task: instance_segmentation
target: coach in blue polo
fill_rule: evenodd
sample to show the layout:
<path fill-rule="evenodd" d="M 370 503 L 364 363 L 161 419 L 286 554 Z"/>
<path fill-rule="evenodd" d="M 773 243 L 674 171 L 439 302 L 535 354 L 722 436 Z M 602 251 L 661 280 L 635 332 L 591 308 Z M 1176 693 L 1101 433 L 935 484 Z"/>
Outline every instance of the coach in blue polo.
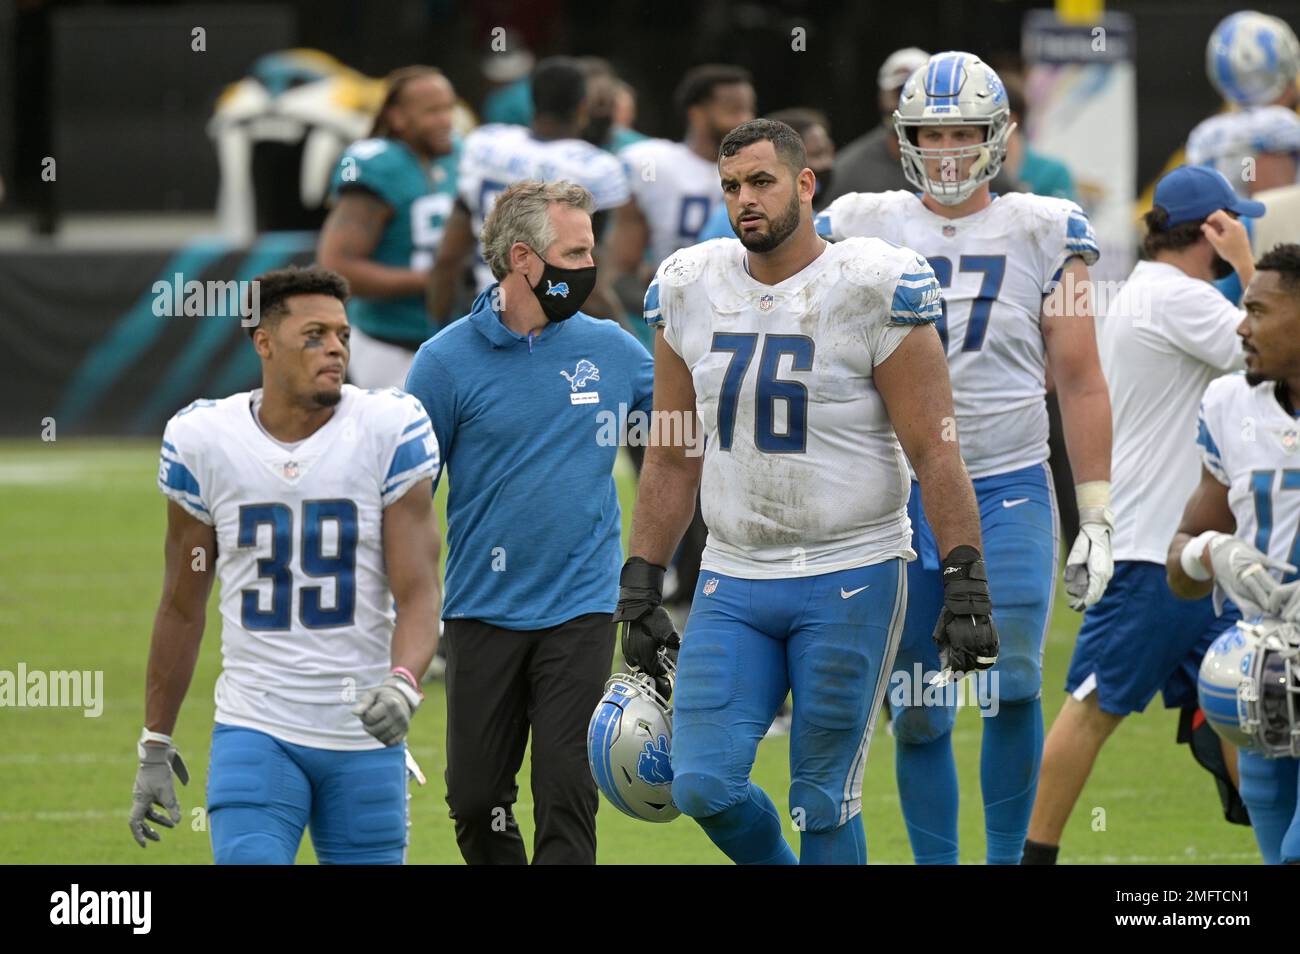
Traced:
<path fill-rule="evenodd" d="M 461 853 L 469 863 L 527 863 L 527 854 L 512 811 L 518 792 L 516 781 L 531 730 L 535 863 L 595 863 L 597 794 L 586 756 L 585 730 L 610 673 L 622 552 L 620 508 L 612 475 L 621 425 L 634 410 L 648 415 L 652 408 L 652 358 L 641 344 L 614 322 L 592 318 L 579 310 L 594 287 L 592 195 L 573 183 L 524 180 L 501 192 L 483 228 L 484 256 L 497 282 L 480 295 L 468 313 L 419 348 L 406 387 L 420 399 L 432 420 L 449 482 L 447 569 L 443 613 L 447 660 L 447 796 Z"/>

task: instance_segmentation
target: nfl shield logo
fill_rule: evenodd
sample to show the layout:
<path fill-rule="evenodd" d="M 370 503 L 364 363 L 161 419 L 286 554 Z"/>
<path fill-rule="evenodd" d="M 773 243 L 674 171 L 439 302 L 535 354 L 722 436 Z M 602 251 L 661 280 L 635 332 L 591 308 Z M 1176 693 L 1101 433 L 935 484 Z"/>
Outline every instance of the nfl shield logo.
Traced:
<path fill-rule="evenodd" d="M 1280 438 L 1280 442 L 1283 449 L 1287 454 L 1294 454 L 1300 445 L 1300 431 L 1293 428 L 1282 431 Z"/>
<path fill-rule="evenodd" d="M 282 470 L 285 478 L 291 480 L 296 479 L 299 475 L 299 466 L 297 462 L 290 460 L 283 465 Z"/>
<path fill-rule="evenodd" d="M 710 596 L 715 592 L 720 581 L 716 578 L 710 578 L 705 584 L 702 591 L 704 596 Z"/>
<path fill-rule="evenodd" d="M 775 297 L 770 294 L 764 294 L 759 299 L 758 306 L 761 311 L 769 311 L 773 306 Z"/>
<path fill-rule="evenodd" d="M 950 238 L 956 235 L 956 228 L 952 225 L 944 225 L 942 229 L 943 235 Z"/>

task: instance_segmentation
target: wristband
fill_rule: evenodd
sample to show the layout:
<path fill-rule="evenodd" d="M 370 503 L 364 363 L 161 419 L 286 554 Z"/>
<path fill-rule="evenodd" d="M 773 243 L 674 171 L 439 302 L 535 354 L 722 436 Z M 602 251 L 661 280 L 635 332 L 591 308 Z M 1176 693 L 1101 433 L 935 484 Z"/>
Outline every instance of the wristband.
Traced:
<path fill-rule="evenodd" d="M 1079 511 L 1091 508 L 1097 508 L 1109 511 L 1111 502 L 1111 485 L 1109 480 L 1094 480 L 1075 485 L 1077 507 Z"/>
<path fill-rule="evenodd" d="M 397 677 L 407 684 L 414 693 L 416 697 L 412 704 L 413 707 L 419 704 L 425 697 L 418 683 L 409 669 L 399 666 L 390 669 L 390 677 Z"/>
<path fill-rule="evenodd" d="M 1205 531 L 1191 540 L 1185 545 L 1180 554 L 1180 564 L 1185 574 L 1194 581 L 1201 582 L 1207 582 L 1213 578 L 1213 573 L 1205 567 L 1202 558 L 1208 547 L 1220 534 L 1216 531 Z"/>
<path fill-rule="evenodd" d="M 417 692 L 421 692 L 419 683 L 415 678 L 412 672 L 404 666 L 395 666 L 390 670 L 390 674 L 394 675 L 398 675 L 404 678 Z"/>
<path fill-rule="evenodd" d="M 153 732 L 144 727 L 137 745 L 138 755 L 142 760 L 145 756 L 145 746 L 146 742 L 162 743 L 164 746 L 174 748 L 174 743 L 171 736 L 165 734 Z"/>

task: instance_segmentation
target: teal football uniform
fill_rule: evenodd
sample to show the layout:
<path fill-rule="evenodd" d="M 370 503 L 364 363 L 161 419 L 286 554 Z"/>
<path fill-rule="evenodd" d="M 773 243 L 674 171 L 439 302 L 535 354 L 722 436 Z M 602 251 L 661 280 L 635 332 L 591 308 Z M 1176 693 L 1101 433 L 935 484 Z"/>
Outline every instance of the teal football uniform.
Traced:
<path fill-rule="evenodd" d="M 354 189 L 367 191 L 390 207 L 392 214 L 371 257 L 376 262 L 394 267 L 428 270 L 432 264 L 455 199 L 460 141 L 455 139 L 452 152 L 428 165 L 404 143 L 396 139 L 373 138 L 356 141 L 345 151 L 332 177 L 330 190 L 333 201 L 342 193 Z M 418 346 L 432 333 L 422 294 L 388 299 L 354 298 L 349 305 L 350 321 L 365 334 L 381 340 Z"/>

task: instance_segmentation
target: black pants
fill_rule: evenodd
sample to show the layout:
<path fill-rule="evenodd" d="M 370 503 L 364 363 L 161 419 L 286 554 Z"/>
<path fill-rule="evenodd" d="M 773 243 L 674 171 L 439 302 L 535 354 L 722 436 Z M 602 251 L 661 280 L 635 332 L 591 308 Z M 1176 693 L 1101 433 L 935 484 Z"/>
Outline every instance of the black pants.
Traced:
<path fill-rule="evenodd" d="M 531 778 L 535 826 L 533 861 L 539 864 L 594 864 L 596 859 L 595 817 L 599 800 L 586 755 L 586 729 L 610 674 L 615 631 L 610 614 L 588 614 L 547 629 L 527 631 L 507 630 L 474 620 L 447 620 L 443 636 L 447 651 L 447 797 L 460 851 L 468 864 L 527 864 L 527 853 L 512 810 L 518 794 L 516 779 L 532 729 Z"/>

